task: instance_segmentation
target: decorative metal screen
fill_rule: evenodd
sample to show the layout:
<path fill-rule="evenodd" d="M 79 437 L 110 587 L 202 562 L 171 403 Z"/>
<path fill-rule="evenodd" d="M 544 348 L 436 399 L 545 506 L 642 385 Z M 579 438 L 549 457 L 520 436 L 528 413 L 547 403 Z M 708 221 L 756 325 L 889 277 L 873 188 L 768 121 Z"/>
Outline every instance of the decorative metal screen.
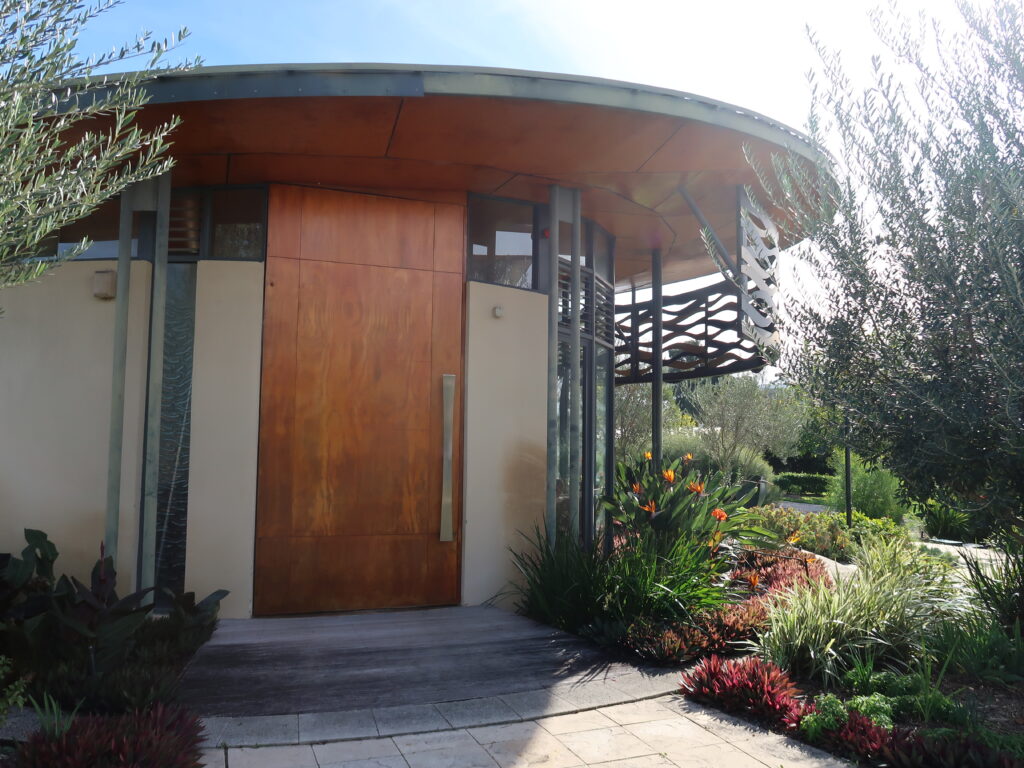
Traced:
<path fill-rule="evenodd" d="M 663 381 L 671 382 L 760 369 L 774 359 L 780 341 L 774 318 L 777 287 L 775 276 L 778 254 L 778 232 L 770 220 L 753 205 L 745 193 L 740 193 L 737 214 L 741 238 L 736 262 L 725 252 L 720 239 L 711 233 L 705 238 L 711 245 L 724 277 L 721 282 L 697 290 L 664 296 L 662 304 L 662 351 Z M 615 305 L 615 381 L 616 385 L 652 381 L 655 324 L 651 300 Z"/>

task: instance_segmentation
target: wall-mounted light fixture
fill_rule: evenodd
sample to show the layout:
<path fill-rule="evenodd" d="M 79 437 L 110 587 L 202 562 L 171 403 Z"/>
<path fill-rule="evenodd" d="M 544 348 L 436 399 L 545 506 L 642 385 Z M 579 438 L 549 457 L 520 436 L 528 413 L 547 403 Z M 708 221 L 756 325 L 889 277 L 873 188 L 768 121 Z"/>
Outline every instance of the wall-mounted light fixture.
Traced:
<path fill-rule="evenodd" d="M 93 296 L 98 299 L 105 300 L 110 300 L 116 298 L 116 271 L 110 270 L 104 270 L 100 271 L 96 271 L 93 276 Z"/>
<path fill-rule="evenodd" d="M 502 318 L 504 314 L 503 306 L 497 305 L 492 308 L 492 313 L 495 318 Z"/>

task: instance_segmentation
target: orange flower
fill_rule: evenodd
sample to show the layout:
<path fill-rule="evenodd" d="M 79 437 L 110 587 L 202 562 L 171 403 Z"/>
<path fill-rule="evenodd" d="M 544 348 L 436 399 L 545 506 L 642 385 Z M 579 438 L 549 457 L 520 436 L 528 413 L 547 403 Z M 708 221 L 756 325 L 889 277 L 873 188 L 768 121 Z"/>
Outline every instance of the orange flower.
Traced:
<path fill-rule="evenodd" d="M 685 462 L 689 463 L 688 462 L 692 461 L 693 458 L 692 453 L 688 453 L 683 456 L 684 463 Z"/>
<path fill-rule="evenodd" d="M 704 483 L 697 481 L 691 481 L 687 486 L 687 490 L 693 493 L 699 494 L 703 493 L 704 489 Z"/>
<path fill-rule="evenodd" d="M 644 453 L 644 459 L 647 460 L 651 460 L 652 458 L 652 452 L 648 451 Z"/>
<path fill-rule="evenodd" d="M 655 513 L 656 509 L 656 504 L 654 500 L 651 500 L 649 503 L 640 507 L 643 510 L 648 512 L 652 517 Z"/>
<path fill-rule="evenodd" d="M 751 590 L 755 590 L 759 582 L 759 575 L 756 573 L 751 573 L 748 577 L 748 581 L 750 585 Z"/>
<path fill-rule="evenodd" d="M 667 469 L 662 472 L 664 479 L 670 484 L 674 483 L 675 479 L 675 474 L 674 469 Z"/>
<path fill-rule="evenodd" d="M 799 531 L 795 531 L 789 535 L 786 540 L 790 545 L 796 544 L 800 540 L 800 536 Z"/>
<path fill-rule="evenodd" d="M 633 483 L 632 485 L 632 489 L 633 493 L 638 494 L 640 494 L 642 489 L 639 483 Z"/>
<path fill-rule="evenodd" d="M 714 518 L 720 522 L 725 521 L 728 517 L 727 513 L 721 508 L 716 508 L 712 510 L 711 514 Z"/>

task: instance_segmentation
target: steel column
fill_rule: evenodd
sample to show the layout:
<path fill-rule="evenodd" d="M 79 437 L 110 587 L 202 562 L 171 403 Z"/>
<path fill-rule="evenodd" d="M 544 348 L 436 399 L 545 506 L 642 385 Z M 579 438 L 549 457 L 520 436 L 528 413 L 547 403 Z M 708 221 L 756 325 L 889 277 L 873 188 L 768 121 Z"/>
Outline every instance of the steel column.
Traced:
<path fill-rule="evenodd" d="M 170 174 L 159 178 L 157 191 L 153 261 L 149 343 L 149 366 L 147 392 L 146 427 L 143 484 L 142 536 L 140 559 L 140 588 L 155 587 L 156 567 L 157 488 L 159 476 L 159 453 L 160 443 L 165 320 L 170 198 Z"/>
<path fill-rule="evenodd" d="M 652 299 L 651 303 L 652 323 L 652 452 L 653 465 L 659 472 L 662 464 L 662 429 L 663 425 L 662 406 L 663 385 L 662 374 L 663 353 L 662 346 L 663 323 L 662 312 L 662 255 L 660 249 L 654 249 L 651 254 L 652 264 Z"/>
<path fill-rule="evenodd" d="M 559 290 L 559 201 L 560 191 L 558 185 L 551 185 L 549 192 L 548 265 L 548 354 L 547 377 L 547 432 L 545 525 L 549 545 L 553 546 L 557 533 L 556 495 L 558 444 L 558 400 L 557 393 L 558 371 L 558 338 Z"/>
<path fill-rule="evenodd" d="M 130 287 L 131 253 L 134 208 L 133 203 L 133 192 L 130 187 L 122 192 L 120 204 L 118 255 L 116 284 L 111 403 L 108 448 L 108 468 L 104 544 L 105 554 L 117 562 L 120 510 L 120 495 L 123 441 L 124 408 Z"/>
<path fill-rule="evenodd" d="M 570 388 L 569 465 L 569 524 L 573 535 L 580 537 L 580 514 L 582 427 L 582 409 L 581 386 L 582 381 L 581 344 L 581 203 L 579 190 L 573 190 L 571 199 L 572 211 L 572 246 L 570 276 L 570 331 L 568 384 Z"/>

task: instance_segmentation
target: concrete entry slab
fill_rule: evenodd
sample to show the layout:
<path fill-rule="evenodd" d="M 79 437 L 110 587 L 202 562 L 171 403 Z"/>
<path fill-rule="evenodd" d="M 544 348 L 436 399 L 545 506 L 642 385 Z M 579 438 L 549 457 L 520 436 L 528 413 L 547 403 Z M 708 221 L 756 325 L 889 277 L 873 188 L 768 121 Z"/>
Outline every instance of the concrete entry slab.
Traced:
<path fill-rule="evenodd" d="M 479 606 L 286 618 L 222 620 L 212 639 L 198 652 L 186 671 L 181 688 L 181 703 L 207 718 L 246 717 L 367 710 L 458 702 L 502 696 L 507 705 L 492 708 L 505 714 L 492 722 L 631 701 L 675 690 L 677 676 L 660 670 L 649 674 L 610 656 L 588 641 L 496 608 Z M 474 706 L 440 707 L 439 711 L 469 713 Z M 520 712 L 515 703 L 528 699 L 530 712 Z M 541 699 L 549 695 L 552 707 L 545 708 Z"/>

